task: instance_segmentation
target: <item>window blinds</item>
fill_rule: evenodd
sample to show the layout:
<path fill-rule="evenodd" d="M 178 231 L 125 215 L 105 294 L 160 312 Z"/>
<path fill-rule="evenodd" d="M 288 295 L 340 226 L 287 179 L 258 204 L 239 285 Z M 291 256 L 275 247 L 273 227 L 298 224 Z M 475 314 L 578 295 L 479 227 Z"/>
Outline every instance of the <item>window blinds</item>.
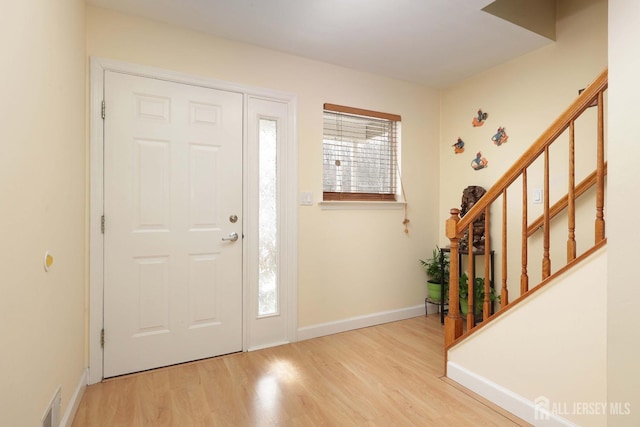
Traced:
<path fill-rule="evenodd" d="M 324 104 L 323 174 L 323 186 L 324 200 L 395 200 L 397 191 L 397 155 L 400 124 L 400 116 L 396 115 L 328 104 Z"/>

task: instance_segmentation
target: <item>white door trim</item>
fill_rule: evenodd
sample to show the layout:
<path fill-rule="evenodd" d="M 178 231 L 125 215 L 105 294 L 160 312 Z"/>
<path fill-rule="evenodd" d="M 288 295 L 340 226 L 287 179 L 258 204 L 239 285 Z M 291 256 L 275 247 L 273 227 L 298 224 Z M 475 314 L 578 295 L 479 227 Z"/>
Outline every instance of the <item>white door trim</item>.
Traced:
<path fill-rule="evenodd" d="M 93 57 L 90 60 L 90 98 L 89 103 L 90 125 L 90 210 L 89 225 L 90 229 L 89 342 L 89 384 L 97 383 L 103 379 L 103 354 L 100 341 L 103 324 L 103 293 L 104 289 L 103 276 L 103 235 L 101 231 L 101 219 L 103 212 L 103 138 L 102 101 L 104 97 L 104 71 L 114 71 L 175 82 L 242 93 L 245 101 L 243 114 L 246 118 L 248 97 L 258 97 L 286 103 L 290 106 L 289 111 L 288 129 L 289 141 L 286 151 L 287 174 L 286 189 L 282 203 L 284 213 L 281 225 L 285 230 L 288 259 L 281 267 L 283 279 L 287 281 L 287 337 L 289 342 L 297 341 L 297 226 L 298 222 L 297 199 L 298 170 L 297 165 L 297 125 L 296 120 L 297 102 L 296 95 L 259 88 L 128 63 Z M 248 288 L 246 264 L 244 261 L 243 282 L 243 310 L 246 314 L 248 307 Z M 252 345 L 247 340 L 247 323 L 243 322 L 243 350 L 247 351 Z M 245 227 L 244 249 L 252 237 L 257 235 L 256 231 Z M 243 149 L 245 153 L 248 146 L 247 120 L 244 120 Z M 243 156 L 243 166 L 246 170 L 246 156 Z M 246 202 L 243 215 L 246 219 Z"/>

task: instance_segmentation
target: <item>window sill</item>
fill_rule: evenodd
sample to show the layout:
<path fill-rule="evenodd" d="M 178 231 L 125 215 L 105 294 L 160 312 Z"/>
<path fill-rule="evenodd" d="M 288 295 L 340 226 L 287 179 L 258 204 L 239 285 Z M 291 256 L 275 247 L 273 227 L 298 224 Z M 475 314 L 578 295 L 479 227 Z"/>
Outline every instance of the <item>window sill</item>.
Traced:
<path fill-rule="evenodd" d="M 402 201 L 323 201 L 318 203 L 318 204 L 322 210 L 381 210 L 402 209 L 406 206 L 406 202 Z"/>

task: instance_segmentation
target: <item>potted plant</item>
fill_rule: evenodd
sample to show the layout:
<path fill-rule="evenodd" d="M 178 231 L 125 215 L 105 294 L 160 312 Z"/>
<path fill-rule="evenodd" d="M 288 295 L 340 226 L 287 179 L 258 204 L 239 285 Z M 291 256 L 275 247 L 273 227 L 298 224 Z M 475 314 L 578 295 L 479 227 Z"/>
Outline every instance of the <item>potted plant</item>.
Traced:
<path fill-rule="evenodd" d="M 433 301 L 439 302 L 441 298 L 441 295 L 446 295 L 448 288 L 447 286 L 449 277 L 449 266 L 450 262 L 448 253 L 442 253 L 442 261 L 440 248 L 437 245 L 433 250 L 431 258 L 419 260 L 426 272 L 427 278 L 428 298 Z M 445 284 L 444 292 L 441 292 L 441 283 Z"/>
<path fill-rule="evenodd" d="M 476 277 L 474 282 L 474 316 L 482 312 L 485 294 L 484 285 L 484 278 Z M 461 315 L 466 316 L 468 313 L 468 295 L 469 291 L 468 286 L 469 279 L 466 273 L 464 273 L 460 276 L 459 283 L 459 294 Z M 496 294 L 494 288 L 490 286 L 489 300 L 492 302 L 500 300 L 500 296 Z"/>

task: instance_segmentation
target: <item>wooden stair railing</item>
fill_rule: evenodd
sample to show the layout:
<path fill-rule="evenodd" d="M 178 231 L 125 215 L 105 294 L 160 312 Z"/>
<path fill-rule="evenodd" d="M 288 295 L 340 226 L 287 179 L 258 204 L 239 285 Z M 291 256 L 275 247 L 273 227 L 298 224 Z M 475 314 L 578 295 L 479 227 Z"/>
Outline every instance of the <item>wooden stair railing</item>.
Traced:
<path fill-rule="evenodd" d="M 456 207 L 450 210 L 450 218 L 446 220 L 445 231 L 450 244 L 449 310 L 445 320 L 445 352 L 462 337 L 464 328 L 459 305 L 459 241 L 466 231 L 473 237 L 473 223 L 481 214 L 485 213 L 485 254 L 492 250 L 490 235 L 490 206 L 502 196 L 501 269 L 500 300 L 500 312 L 509 306 L 509 297 L 507 269 L 508 254 L 507 223 L 508 213 L 507 190 L 520 177 L 522 182 L 522 225 L 520 291 L 519 301 L 529 292 L 528 253 L 529 249 L 528 238 L 538 230 L 542 228 L 542 281 L 548 283 L 551 275 L 550 238 L 550 220 L 567 208 L 567 264 L 573 264 L 576 259 L 576 211 L 575 200 L 592 186 L 596 187 L 595 203 L 596 207 L 594 226 L 595 232 L 594 247 L 605 244 L 604 196 L 606 167 L 604 145 L 604 94 L 608 87 L 608 70 L 600 74 L 485 194 L 475 204 L 462 219 L 459 215 L 460 211 Z M 593 104 L 597 104 L 596 170 L 579 184 L 575 186 L 575 121 Z M 568 175 L 568 190 L 566 195 L 551 207 L 549 199 L 550 146 L 568 129 L 569 131 Z M 530 224 L 528 219 L 527 180 L 527 169 L 541 156 L 544 162 L 543 181 L 543 215 Z M 474 263 L 469 264 L 467 331 L 465 337 L 473 332 L 476 327 L 474 304 Z M 491 304 L 489 294 L 489 280 L 484 280 L 484 298 L 482 306 L 484 325 L 493 316 L 500 313 L 491 314 Z M 490 277 L 489 257 L 485 256 L 484 278 Z M 472 256 L 473 245 L 469 243 L 469 260 Z M 593 252 L 591 247 L 586 252 Z"/>
<path fill-rule="evenodd" d="M 594 171 L 589 175 L 575 187 L 575 199 L 578 199 L 583 194 L 597 183 L 597 171 Z M 569 193 L 564 196 L 550 208 L 549 216 L 550 214 L 550 221 L 568 207 L 569 199 Z M 543 227 L 544 216 L 542 214 L 527 227 L 527 236 L 530 237 Z M 604 174 L 606 177 L 608 169 L 607 162 L 604 163 Z"/>

